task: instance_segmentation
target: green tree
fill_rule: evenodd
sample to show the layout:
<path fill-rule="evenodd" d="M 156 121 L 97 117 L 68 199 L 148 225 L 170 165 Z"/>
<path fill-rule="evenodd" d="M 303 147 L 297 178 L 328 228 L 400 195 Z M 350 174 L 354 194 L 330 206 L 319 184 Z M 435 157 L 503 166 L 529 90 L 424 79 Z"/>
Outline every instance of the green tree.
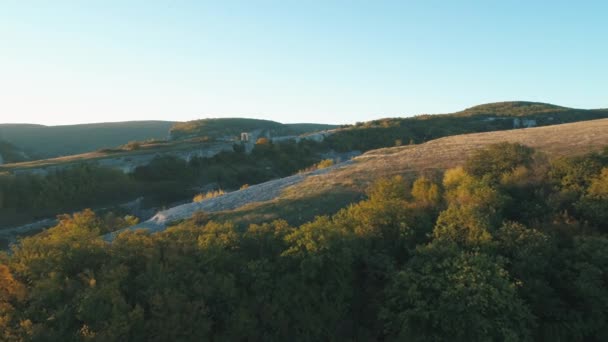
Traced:
<path fill-rule="evenodd" d="M 530 167 L 533 161 L 534 149 L 518 143 L 501 142 L 503 143 L 492 144 L 483 149 L 476 151 L 467 161 L 465 165 L 465 170 L 473 176 L 480 178 L 485 177 L 493 183 L 497 183 L 503 174 L 513 171 L 519 166 Z"/>
<path fill-rule="evenodd" d="M 419 249 L 416 255 L 403 270 L 396 273 L 386 291 L 387 300 L 382 315 L 386 325 L 386 333 L 390 339 L 397 339 L 411 341 L 488 341 L 492 340 L 513 341 L 529 340 L 531 336 L 531 325 L 532 317 L 526 305 L 517 295 L 517 286 L 503 267 L 491 257 L 484 254 L 463 252 L 453 245 L 434 244 Z"/>

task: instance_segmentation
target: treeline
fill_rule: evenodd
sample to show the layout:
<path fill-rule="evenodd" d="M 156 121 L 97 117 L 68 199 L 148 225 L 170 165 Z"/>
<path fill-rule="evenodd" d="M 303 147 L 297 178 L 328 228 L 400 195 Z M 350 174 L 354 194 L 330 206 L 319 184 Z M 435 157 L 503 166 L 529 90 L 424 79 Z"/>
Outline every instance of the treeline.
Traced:
<path fill-rule="evenodd" d="M 117 170 L 106 169 L 92 165 L 82 164 L 77 166 L 52 172 L 45 176 L 37 175 L 0 175 L 0 227 L 22 223 L 38 219 L 53 217 L 59 213 L 70 212 L 90 207 L 97 207 L 134 199 L 141 188 L 132 178 Z"/>
<path fill-rule="evenodd" d="M 449 170 L 439 177 L 420 177 L 412 183 L 399 176 L 379 180 L 368 190 L 368 198 L 329 217 L 320 217 L 302 226 L 292 227 L 284 221 L 251 226 L 243 232 L 229 222 L 210 222 L 204 212 L 159 234 L 150 235 L 142 231 L 122 233 L 110 245 L 101 239 L 99 234 L 129 223 L 113 221 L 111 227 L 90 212 L 63 217 L 58 226 L 26 240 L 0 259 L 0 330 L 3 340 L 64 341 L 117 341 L 246 340 L 257 341 L 396 340 L 419 341 L 608 341 L 608 253 L 608 151 L 575 158 L 562 158 L 550 162 L 528 147 L 506 143 L 490 147 L 474 155 L 463 168 Z"/>
<path fill-rule="evenodd" d="M 21 224 L 35 220 L 54 216 L 58 213 L 72 212 L 89 207 L 94 208 L 112 206 L 135 199 L 140 196 L 145 196 L 147 206 L 163 206 L 175 201 L 191 198 L 199 190 L 195 188 L 208 184 L 213 184 L 217 187 L 228 190 L 240 188 L 243 184 L 255 184 L 275 178 L 288 176 L 321 160 L 318 155 L 319 147 L 316 142 L 304 141 L 300 143 L 264 144 L 256 145 L 251 154 L 246 154 L 242 146 L 235 144 L 235 152 L 223 152 L 211 158 L 194 158 L 188 162 L 175 157 L 160 157 L 155 159 L 148 165 L 139 167 L 131 174 L 124 174 L 118 170 L 109 169 L 89 164 L 80 164 L 66 169 L 53 171 L 47 175 L 18 175 L 0 174 L 0 227 Z"/>

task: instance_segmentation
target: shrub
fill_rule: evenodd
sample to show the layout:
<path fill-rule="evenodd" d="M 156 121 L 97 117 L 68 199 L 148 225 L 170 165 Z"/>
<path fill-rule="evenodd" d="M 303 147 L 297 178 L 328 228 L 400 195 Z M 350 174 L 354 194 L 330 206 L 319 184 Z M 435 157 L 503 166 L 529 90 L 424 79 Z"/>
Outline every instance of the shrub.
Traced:
<path fill-rule="evenodd" d="M 498 182 L 503 174 L 511 172 L 521 166 L 528 167 L 532 164 L 534 151 L 533 149 L 524 145 L 516 143 L 512 143 L 502 142 L 504 143 L 493 144 L 484 149 L 478 151 L 469 158 L 465 166 L 465 170 L 471 175 L 477 177 L 488 177 L 493 182 Z"/>
<path fill-rule="evenodd" d="M 210 191 L 206 193 L 200 193 L 195 196 L 194 195 L 193 202 L 201 202 L 201 201 L 221 196 L 225 194 L 224 190 L 219 189 L 219 190 Z"/>
<path fill-rule="evenodd" d="M 270 140 L 268 138 L 262 137 L 263 138 L 258 138 L 256 142 L 256 145 L 268 145 L 270 144 Z"/>
<path fill-rule="evenodd" d="M 323 160 L 317 164 L 316 165 L 316 169 L 322 169 L 330 167 L 334 165 L 334 161 L 331 159 L 327 159 Z"/>
<path fill-rule="evenodd" d="M 141 148 L 141 143 L 136 141 L 132 141 L 123 146 L 123 150 L 124 149 L 129 151 L 138 150 Z"/>

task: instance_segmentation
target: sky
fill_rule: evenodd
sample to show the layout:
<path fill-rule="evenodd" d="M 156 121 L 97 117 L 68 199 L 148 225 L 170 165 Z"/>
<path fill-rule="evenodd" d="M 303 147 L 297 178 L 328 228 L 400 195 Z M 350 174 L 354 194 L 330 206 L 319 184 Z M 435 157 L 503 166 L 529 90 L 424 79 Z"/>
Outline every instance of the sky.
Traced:
<path fill-rule="evenodd" d="M 515 1 L 431 1 L 334 1 L 328 0 L 222 1 L 133 1 L 70 1 L 0 0 L 0 123 L 36 123 L 49 125 L 136 120 L 158 120 L 181 121 L 214 117 L 254 117 L 285 122 L 351 123 L 384 117 L 453 112 L 482 103 L 516 100 L 538 101 L 579 108 L 608 108 L 608 1 Z"/>

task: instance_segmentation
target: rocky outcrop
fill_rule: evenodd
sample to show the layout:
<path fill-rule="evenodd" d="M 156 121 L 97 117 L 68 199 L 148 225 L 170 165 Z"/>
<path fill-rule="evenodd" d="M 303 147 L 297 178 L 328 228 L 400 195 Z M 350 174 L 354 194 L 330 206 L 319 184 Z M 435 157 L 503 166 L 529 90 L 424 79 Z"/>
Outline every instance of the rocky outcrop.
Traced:
<path fill-rule="evenodd" d="M 249 153 L 254 149 L 257 139 L 264 137 L 269 138 L 275 143 L 282 143 L 290 141 L 298 142 L 304 140 L 322 141 L 328 136 L 335 133 L 335 129 L 297 136 L 283 136 L 270 138 L 270 133 L 266 130 L 259 129 L 248 132 L 249 140 L 240 142 L 233 140 L 219 141 L 197 145 L 191 147 L 178 149 L 154 150 L 147 151 L 145 150 L 133 151 L 129 153 L 121 153 L 114 155 L 88 157 L 88 155 L 83 155 L 73 156 L 71 160 L 59 159 L 56 160 L 52 159 L 39 161 L 42 165 L 38 167 L 29 165 L 21 167 L 16 165 L 7 170 L 14 174 L 26 174 L 45 175 L 51 172 L 57 171 L 78 163 L 96 163 L 98 166 L 120 170 L 125 173 L 131 173 L 138 167 L 149 164 L 155 157 L 170 156 L 189 161 L 193 158 L 210 158 L 222 152 L 232 152 L 234 144 L 243 144 L 247 153 Z M 0 155 L 0 165 L 2 160 Z"/>

